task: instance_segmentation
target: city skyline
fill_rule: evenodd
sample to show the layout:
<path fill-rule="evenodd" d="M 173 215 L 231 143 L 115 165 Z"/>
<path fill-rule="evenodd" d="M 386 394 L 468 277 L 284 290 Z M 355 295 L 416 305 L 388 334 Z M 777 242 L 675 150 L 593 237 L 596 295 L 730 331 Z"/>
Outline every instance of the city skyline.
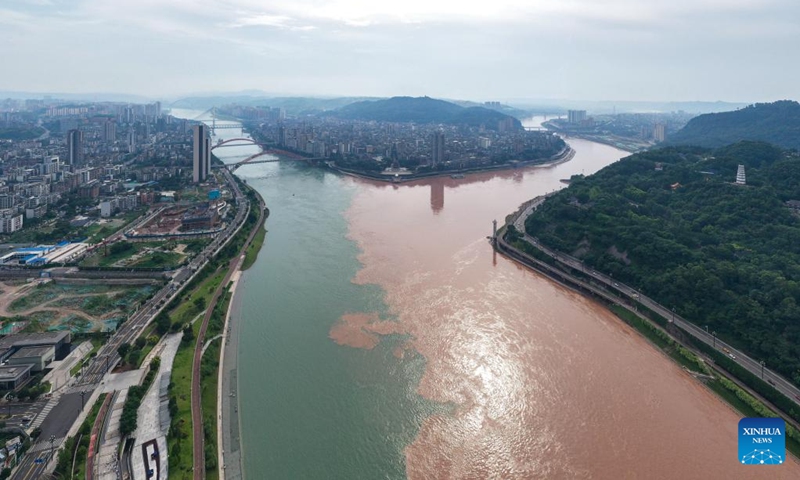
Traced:
<path fill-rule="evenodd" d="M 791 20 L 800 13 L 800 6 L 786 0 L 721 2 L 717 0 L 680 1 L 647 5 L 629 0 L 613 0 L 600 6 L 586 0 L 550 4 L 515 0 L 492 2 L 391 1 L 275 2 L 266 7 L 254 0 L 154 2 L 118 2 L 42 0 L 34 2 L 12 1 L 0 8 L 0 38 L 9 74 L 0 81 L 0 91 L 53 92 L 86 94 L 115 92 L 162 98 L 202 93 L 257 90 L 281 95 L 362 96 L 424 95 L 481 100 L 521 98 L 538 99 L 663 101 L 719 100 L 752 102 L 799 97 L 800 89 L 791 79 L 800 70 L 791 47 L 800 41 L 800 26 Z M 782 75 L 769 75 L 778 60 L 782 65 Z"/>

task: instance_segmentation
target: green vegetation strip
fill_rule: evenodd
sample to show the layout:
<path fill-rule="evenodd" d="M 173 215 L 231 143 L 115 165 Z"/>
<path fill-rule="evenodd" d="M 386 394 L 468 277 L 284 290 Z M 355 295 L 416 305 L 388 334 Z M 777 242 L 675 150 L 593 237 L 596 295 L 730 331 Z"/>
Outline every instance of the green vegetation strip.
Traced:
<path fill-rule="evenodd" d="M 192 364 L 195 343 L 201 322 L 196 320 L 190 327 L 188 323 L 201 313 L 225 275 L 224 271 L 215 272 L 209 268 L 199 273 L 206 278 L 184 297 L 183 301 L 172 310 L 169 315 L 173 322 L 173 329 L 183 329 L 184 335 L 174 360 L 169 391 L 169 406 L 171 422 L 168 438 L 170 478 L 185 480 L 193 480 L 193 445 L 191 407 L 191 386 Z"/>
<path fill-rule="evenodd" d="M 208 347 L 201 361 L 201 401 L 203 414 L 204 446 L 206 480 L 213 480 L 218 478 L 217 431 L 217 399 L 219 359 L 221 348 L 221 340 L 215 340 Z"/>
<path fill-rule="evenodd" d="M 221 341 L 214 340 L 208 347 L 201 361 L 201 403 L 203 414 L 205 468 L 207 480 L 212 480 L 218 478 L 217 431 L 217 414 L 218 373 L 221 349 Z M 224 323 L 232 296 L 228 289 L 219 300 L 210 318 L 206 335 L 207 339 L 213 338 L 224 330 Z"/>
<path fill-rule="evenodd" d="M 240 186 L 250 199 L 253 206 L 243 226 L 237 234 L 219 254 L 207 264 L 185 288 L 185 293 L 177 297 L 166 307 L 173 331 L 183 330 L 184 335 L 174 360 L 169 391 L 169 407 L 171 423 L 167 438 L 169 453 L 170 479 L 193 480 L 193 438 L 191 404 L 192 361 L 201 321 L 190 322 L 203 312 L 226 273 L 229 260 L 239 253 L 248 236 L 258 219 L 257 207 L 259 203 L 255 193 L 240 182 Z M 217 375 L 209 372 L 203 376 L 203 363 L 201 363 L 201 376 L 213 379 L 214 385 L 201 380 L 203 395 L 202 404 L 209 406 L 202 410 L 211 414 L 204 419 L 204 431 L 206 450 L 206 461 L 213 457 L 213 466 L 206 474 L 207 478 L 217 478 L 216 433 L 216 385 Z M 227 293 L 217 303 L 206 333 L 206 338 L 211 338 L 222 330 L 231 294 Z M 204 357 L 213 358 L 213 363 L 219 363 L 219 344 L 210 346 Z"/>
<path fill-rule="evenodd" d="M 266 231 L 263 224 L 259 226 L 259 230 L 252 242 L 248 247 L 244 261 L 242 266 L 242 270 L 248 270 L 255 262 L 262 247 L 266 235 Z"/>
<path fill-rule="evenodd" d="M 142 384 L 133 386 L 128 389 L 128 394 L 124 404 L 120 420 L 120 432 L 123 437 L 131 434 L 137 429 L 138 415 L 138 409 L 144 397 L 158 372 L 160 364 L 160 357 L 155 357 L 151 362 L 148 371 Z"/>
<path fill-rule="evenodd" d="M 107 394 L 101 394 L 95 402 L 89 414 L 81 425 L 78 434 L 78 438 L 74 437 L 70 437 L 65 441 L 64 446 L 58 453 L 57 464 L 55 470 L 55 474 L 60 478 L 86 478 L 86 463 L 92 426 L 104 401 Z M 73 471 L 73 457 L 75 460 L 75 468 Z"/>

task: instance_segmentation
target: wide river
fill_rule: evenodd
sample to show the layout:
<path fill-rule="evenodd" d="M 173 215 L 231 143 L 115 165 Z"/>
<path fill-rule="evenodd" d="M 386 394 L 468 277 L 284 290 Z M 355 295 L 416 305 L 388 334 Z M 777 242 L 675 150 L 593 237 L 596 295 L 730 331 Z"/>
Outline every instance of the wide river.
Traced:
<path fill-rule="evenodd" d="M 612 147 L 577 139 L 568 140 L 577 153 L 572 161 L 554 166 L 472 175 L 464 179 L 436 178 L 398 186 L 344 177 L 289 160 L 242 167 L 236 172 L 262 194 L 271 212 L 265 244 L 255 265 L 243 275 L 233 317 L 240 323 L 239 386 L 245 473 L 248 479 L 527 479 L 532 478 L 669 479 L 800 478 L 800 469 L 794 459 L 779 467 L 744 467 L 737 462 L 737 426 L 740 416 L 605 308 L 495 254 L 486 239 L 495 218 L 500 222 L 527 199 L 564 187 L 558 180 L 580 173 L 590 174 L 628 154 Z M 227 162 L 243 158 L 256 147 L 215 150 Z"/>

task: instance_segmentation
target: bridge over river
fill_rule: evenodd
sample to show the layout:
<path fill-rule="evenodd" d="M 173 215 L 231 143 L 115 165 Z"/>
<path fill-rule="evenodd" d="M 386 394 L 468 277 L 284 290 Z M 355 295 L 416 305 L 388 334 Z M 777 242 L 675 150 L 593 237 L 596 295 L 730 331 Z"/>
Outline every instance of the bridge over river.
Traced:
<path fill-rule="evenodd" d="M 246 138 L 242 137 L 225 140 L 219 142 L 211 148 L 212 151 L 219 148 L 248 145 L 255 145 L 261 147 L 261 151 L 249 156 L 243 160 L 238 162 L 212 166 L 212 168 L 220 168 L 225 167 L 232 171 L 245 164 L 268 163 L 281 161 L 278 158 L 258 159 L 265 155 L 278 155 L 308 162 L 314 162 L 324 160 L 324 157 L 304 157 L 294 153 L 272 148 L 270 144 L 259 142 L 250 138 Z"/>

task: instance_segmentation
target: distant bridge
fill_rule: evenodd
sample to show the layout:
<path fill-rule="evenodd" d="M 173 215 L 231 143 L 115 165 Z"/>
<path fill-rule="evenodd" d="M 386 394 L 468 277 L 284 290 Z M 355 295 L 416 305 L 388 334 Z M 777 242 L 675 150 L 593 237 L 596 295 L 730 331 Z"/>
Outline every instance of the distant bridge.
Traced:
<path fill-rule="evenodd" d="M 523 128 L 527 131 L 547 131 L 547 128 L 539 126 L 526 126 Z"/>
<path fill-rule="evenodd" d="M 215 165 L 211 168 L 228 168 L 232 171 L 245 164 L 269 163 L 278 162 L 280 159 L 268 159 L 256 160 L 263 155 L 278 155 L 308 162 L 312 162 L 324 160 L 324 157 L 304 157 L 292 152 L 269 148 L 273 144 L 261 143 L 251 138 L 244 138 L 242 137 L 225 140 L 219 142 L 211 148 L 212 152 L 215 148 L 239 146 L 254 145 L 261 147 L 262 151 L 252 155 L 239 162 L 231 163 L 223 165 Z"/>
<path fill-rule="evenodd" d="M 234 171 L 241 166 L 247 164 L 272 163 L 282 161 L 278 158 L 257 160 L 260 157 L 266 155 L 278 155 L 287 156 L 286 152 L 268 149 L 252 155 L 239 162 L 224 164 L 226 165 L 213 165 L 212 168 L 227 168 L 231 171 Z M 295 160 L 301 160 L 309 163 L 326 159 L 323 157 L 312 157 L 310 158 L 294 155 L 290 157 Z"/>
<path fill-rule="evenodd" d="M 210 126 L 212 135 L 214 135 L 217 129 L 242 129 L 242 125 L 239 123 L 217 123 L 218 116 L 216 107 L 212 107 L 194 118 L 194 120 L 200 120 L 206 123 L 207 119 L 201 119 L 209 114 L 211 118 L 211 124 Z"/>
<path fill-rule="evenodd" d="M 218 142 L 216 145 L 212 146 L 211 150 L 221 147 L 229 147 L 250 145 L 254 145 L 263 147 L 270 146 L 266 143 L 260 143 L 250 138 L 233 138 Z"/>

